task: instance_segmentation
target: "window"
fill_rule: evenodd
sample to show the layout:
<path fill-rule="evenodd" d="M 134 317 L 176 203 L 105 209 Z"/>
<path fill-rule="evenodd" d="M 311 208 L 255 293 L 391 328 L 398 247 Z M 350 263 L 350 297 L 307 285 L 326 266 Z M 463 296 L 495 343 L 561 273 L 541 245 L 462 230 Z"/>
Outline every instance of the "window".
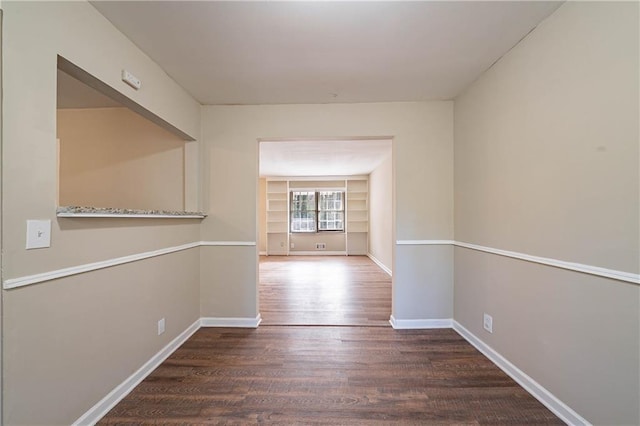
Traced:
<path fill-rule="evenodd" d="M 316 222 L 317 218 L 316 203 L 316 192 L 303 191 L 305 192 L 291 192 L 291 232 L 316 232 Z"/>
<path fill-rule="evenodd" d="M 344 192 L 336 191 L 320 191 L 318 194 L 318 231 L 344 231 Z"/>
<path fill-rule="evenodd" d="M 290 228 L 291 232 L 344 231 L 344 191 L 291 191 L 291 211 Z"/>

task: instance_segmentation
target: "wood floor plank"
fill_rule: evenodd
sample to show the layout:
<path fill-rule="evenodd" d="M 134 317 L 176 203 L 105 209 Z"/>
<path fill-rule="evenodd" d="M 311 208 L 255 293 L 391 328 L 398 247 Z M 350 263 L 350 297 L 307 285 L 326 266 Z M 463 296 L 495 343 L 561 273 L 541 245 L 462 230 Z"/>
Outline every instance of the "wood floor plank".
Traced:
<path fill-rule="evenodd" d="M 100 421 L 104 425 L 208 424 L 339 425 L 556 425 L 562 422 L 453 330 L 393 330 L 388 323 L 391 307 L 391 279 L 366 257 L 318 257 L 290 258 L 269 256 L 260 262 L 260 303 L 263 322 L 259 329 L 203 328 L 198 331 Z"/>
<path fill-rule="evenodd" d="M 260 284 L 259 288 L 260 310 L 263 325 L 343 325 L 388 326 L 391 313 L 391 277 L 365 256 L 261 256 L 259 268 Z"/>
<path fill-rule="evenodd" d="M 380 327 L 286 327 L 261 326 L 258 330 L 238 329 L 201 329 L 106 416 L 100 424 L 258 424 L 492 424 L 563 424 L 555 416 L 452 330 L 396 330 Z"/>

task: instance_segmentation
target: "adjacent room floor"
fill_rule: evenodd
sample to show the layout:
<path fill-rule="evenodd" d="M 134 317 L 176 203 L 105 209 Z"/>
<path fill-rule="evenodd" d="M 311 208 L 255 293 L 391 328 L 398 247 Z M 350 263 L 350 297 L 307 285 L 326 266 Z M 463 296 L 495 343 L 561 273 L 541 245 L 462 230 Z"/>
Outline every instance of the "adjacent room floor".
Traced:
<path fill-rule="evenodd" d="M 260 311 L 262 318 L 262 325 L 316 325 L 388 326 L 391 313 L 391 277 L 365 256 L 263 256 L 260 260 Z"/>
<path fill-rule="evenodd" d="M 261 257 L 260 309 L 263 317 L 263 324 L 257 329 L 202 328 L 102 419 L 101 424 L 381 424 L 512 424 L 564 424 L 455 332 L 449 329 L 429 330 L 393 330 L 388 323 L 391 306 L 391 279 L 366 257 Z"/>

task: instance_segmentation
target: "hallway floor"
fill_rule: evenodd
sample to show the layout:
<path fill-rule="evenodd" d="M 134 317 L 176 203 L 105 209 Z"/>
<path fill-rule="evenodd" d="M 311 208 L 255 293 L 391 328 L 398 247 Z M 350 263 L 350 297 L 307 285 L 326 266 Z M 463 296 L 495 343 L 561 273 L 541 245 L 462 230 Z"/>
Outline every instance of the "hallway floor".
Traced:
<path fill-rule="evenodd" d="M 394 330 L 388 323 L 391 307 L 391 278 L 366 257 L 276 257 L 260 258 L 260 308 L 264 322 L 256 329 L 224 328 L 201 328 L 108 413 L 99 423 L 105 425 L 211 424 L 240 425 L 263 424 L 294 425 L 563 425 L 559 419 L 453 330 L 449 329 L 417 330 Z"/>

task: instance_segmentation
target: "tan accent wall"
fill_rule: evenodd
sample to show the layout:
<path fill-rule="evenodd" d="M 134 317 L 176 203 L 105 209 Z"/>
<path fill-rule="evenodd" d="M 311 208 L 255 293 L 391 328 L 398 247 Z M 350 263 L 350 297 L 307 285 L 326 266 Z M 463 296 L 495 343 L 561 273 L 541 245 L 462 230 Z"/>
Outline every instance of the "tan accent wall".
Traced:
<path fill-rule="evenodd" d="M 60 141 L 59 198 L 59 206 L 87 206 L 129 208 L 135 209 L 184 210 L 184 152 L 186 143 L 174 135 L 126 108 L 93 108 L 89 109 L 60 109 L 57 113 L 57 136 Z"/>
<path fill-rule="evenodd" d="M 56 96 L 57 54 L 61 55 L 199 140 L 200 106 L 191 97 L 87 2 L 3 2 L 3 80 L 11 82 L 3 86 L 2 254 L 3 280 L 199 241 L 199 220 L 120 219 L 56 219 Z M 3 290 L 3 366 L 4 424 L 71 424 L 199 317 L 199 249 L 191 250 L 11 290 Z M 51 248 L 25 250 L 26 219 L 52 219 Z M 143 88 L 136 92 L 119 79 L 124 67 L 143 80 Z M 166 318 L 167 332 L 157 337 L 157 320 Z"/>
<path fill-rule="evenodd" d="M 455 100 L 455 239 L 484 246 L 636 273 L 639 269 L 639 44 L 638 3 L 594 2 L 567 2 Z M 640 286 L 460 248 L 455 249 L 455 319 L 593 424 L 640 424 Z M 493 335 L 482 329 L 482 313 L 493 315 Z"/>
<path fill-rule="evenodd" d="M 395 214 L 397 239 L 453 239 L 453 103 L 446 101 L 415 103 L 246 106 L 203 106 L 203 139 L 206 144 L 209 180 L 209 217 L 202 223 L 202 239 L 207 240 L 252 241 L 256 238 L 258 178 L 257 172 L 258 140 L 284 138 L 393 137 L 396 168 Z M 394 316 L 399 319 L 452 318 L 452 251 L 446 247 L 422 247 L 412 249 L 430 259 L 444 260 L 444 262 L 403 263 L 399 271 L 394 271 Z M 243 258 L 232 264 L 222 264 L 219 271 L 213 273 L 208 266 L 211 257 L 203 250 L 202 292 L 210 295 L 210 300 L 203 300 L 202 316 L 220 316 L 220 312 L 230 310 L 238 317 L 252 317 L 258 312 L 258 306 L 229 300 L 228 304 L 213 302 L 227 300 L 226 291 L 231 289 L 253 294 L 257 283 L 246 280 L 246 268 L 255 268 L 255 251 L 247 248 L 240 254 Z M 418 287 L 423 298 L 415 298 L 413 291 Z"/>
<path fill-rule="evenodd" d="M 393 196 L 393 162 L 392 156 L 388 156 L 370 175 L 369 178 L 369 253 L 377 259 L 384 265 L 392 271 L 393 265 L 393 249 L 394 245 L 393 234 L 393 208 L 392 204 Z"/>

